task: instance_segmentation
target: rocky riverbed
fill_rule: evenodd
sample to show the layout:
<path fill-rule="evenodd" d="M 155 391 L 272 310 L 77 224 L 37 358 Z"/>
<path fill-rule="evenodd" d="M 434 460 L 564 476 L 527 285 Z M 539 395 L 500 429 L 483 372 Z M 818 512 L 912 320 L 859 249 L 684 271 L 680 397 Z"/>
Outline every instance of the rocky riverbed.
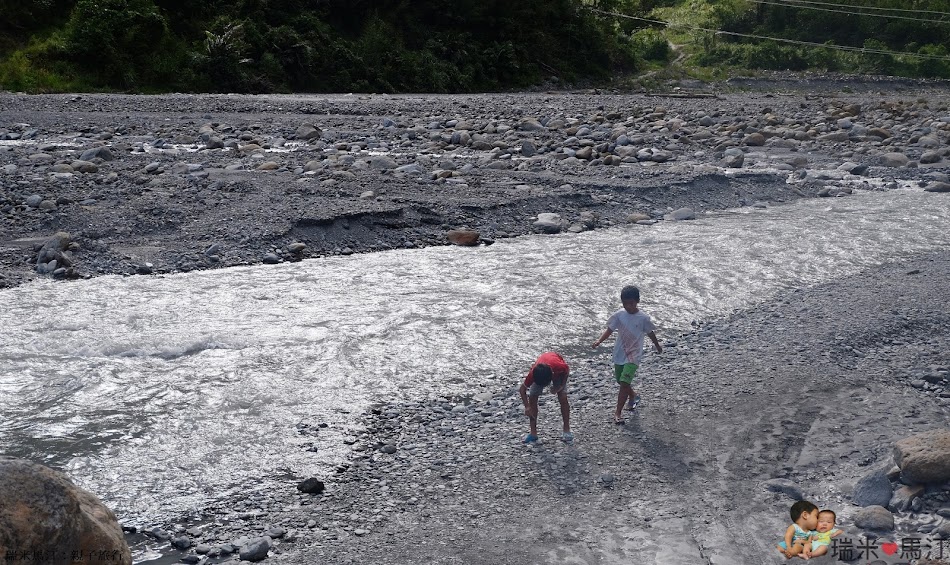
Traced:
<path fill-rule="evenodd" d="M 851 83 L 846 93 L 829 85 L 748 90 L 697 84 L 658 96 L 594 92 L 440 96 L 0 95 L 0 286 L 14 286 L 38 277 L 70 278 L 112 274 L 144 275 L 450 243 L 482 243 L 534 232 L 580 231 L 629 222 L 679 221 L 715 208 L 774 205 L 796 198 L 847 196 L 853 189 L 888 190 L 912 185 L 946 192 L 950 101 L 945 84 Z M 170 560 L 213 561 L 268 554 L 277 563 L 534 563 L 538 562 L 757 563 L 778 561 L 773 545 L 787 525 L 787 510 L 797 492 L 837 511 L 849 533 L 864 535 L 853 499 L 856 482 L 880 470 L 900 489 L 891 467 L 893 442 L 914 433 L 948 427 L 949 253 L 889 265 L 820 287 L 801 289 L 680 336 L 662 336 L 668 351 L 645 366 L 644 404 L 619 427 L 608 416 L 615 393 L 606 352 L 592 353 L 581 343 L 561 347 L 572 367 L 573 446 L 556 441 L 555 402 L 542 402 L 542 444 L 526 447 L 518 441 L 525 425 L 513 377 L 460 398 L 424 398 L 408 404 L 382 405 L 365 416 L 366 431 L 351 439 L 353 457 L 325 478 L 323 494 L 300 494 L 292 476 L 283 492 L 253 493 L 191 520 L 149 528 L 147 540 L 168 542 Z M 884 539 L 943 535 L 950 512 L 946 485 L 936 483 L 897 507 L 895 529 L 875 532 Z"/>
<path fill-rule="evenodd" d="M 0 285 L 11 286 L 39 276 L 72 277 L 160 273 L 443 244 L 450 230 L 477 231 L 461 241 L 476 243 L 538 231 L 586 230 L 625 222 L 687 217 L 711 209 L 780 202 L 804 196 L 843 194 L 855 187 L 881 189 L 905 180 L 947 191 L 946 140 L 950 119 L 945 85 L 869 82 L 852 86 L 862 94 L 826 90 L 828 84 L 816 82 L 814 91 L 734 91 L 708 86 L 656 96 L 593 92 L 439 96 L 40 95 L 0 94 Z M 57 233 L 64 234 L 41 249 Z"/>

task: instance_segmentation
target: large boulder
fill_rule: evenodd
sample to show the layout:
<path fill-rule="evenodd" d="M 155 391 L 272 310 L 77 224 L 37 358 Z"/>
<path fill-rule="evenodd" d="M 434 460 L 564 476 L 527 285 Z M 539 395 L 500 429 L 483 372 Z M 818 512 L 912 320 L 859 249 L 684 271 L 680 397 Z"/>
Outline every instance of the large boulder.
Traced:
<path fill-rule="evenodd" d="M 901 440 L 895 443 L 894 455 L 896 464 L 901 468 L 901 477 L 904 482 L 914 484 L 940 484 L 950 481 L 950 429 L 944 429 L 920 433 Z"/>
<path fill-rule="evenodd" d="M 533 224 L 534 229 L 543 233 L 551 234 L 560 232 L 567 228 L 569 225 L 558 213 L 539 213 L 536 220 Z"/>
<path fill-rule="evenodd" d="M 97 158 L 101 159 L 105 161 L 110 161 L 114 159 L 114 156 L 109 147 L 105 146 L 96 147 L 87 149 L 81 153 L 79 159 L 83 161 L 91 161 Z"/>
<path fill-rule="evenodd" d="M 885 166 L 890 167 L 903 167 L 907 166 L 909 162 L 909 158 L 902 153 L 896 152 L 889 152 L 880 156 L 880 163 Z"/>
<path fill-rule="evenodd" d="M 480 234 L 478 231 L 467 229 L 453 229 L 446 232 L 446 237 L 450 243 L 460 246 L 475 246 L 479 244 Z"/>
<path fill-rule="evenodd" d="M 376 155 L 378 156 L 373 156 L 367 159 L 367 163 L 370 169 L 375 170 L 391 170 L 396 169 L 399 165 L 393 158 L 387 155 Z"/>
<path fill-rule="evenodd" d="M 298 482 L 297 489 L 305 493 L 316 494 L 322 494 L 325 489 L 325 483 L 322 481 L 314 477 L 310 477 L 299 483 Z"/>
<path fill-rule="evenodd" d="M 58 232 L 45 241 L 37 253 L 36 264 L 37 271 L 44 274 L 53 272 L 59 268 L 68 268 L 72 266 L 71 260 L 66 253 L 72 243 L 71 236 L 65 232 Z"/>
<path fill-rule="evenodd" d="M 537 118 L 523 118 L 516 126 L 516 128 L 521 131 L 536 131 L 544 129 L 544 127 Z"/>
<path fill-rule="evenodd" d="M 239 556 L 242 561 L 258 562 L 264 560 L 267 556 L 269 551 L 273 546 L 271 538 L 267 536 L 254 539 L 241 547 L 239 551 Z"/>
<path fill-rule="evenodd" d="M 680 221 L 683 220 L 692 220 L 696 218 L 696 212 L 691 208 L 687 207 L 683 207 L 673 211 L 663 217 L 668 220 Z"/>
<path fill-rule="evenodd" d="M 756 132 L 746 136 L 743 140 L 743 144 L 750 146 L 764 146 L 766 141 L 764 135 L 758 132 Z"/>
<path fill-rule="evenodd" d="M 861 509 L 854 514 L 853 520 L 855 525 L 860 528 L 869 530 L 890 531 L 894 529 L 895 524 L 893 514 L 885 508 L 880 506 L 870 506 Z"/>
<path fill-rule="evenodd" d="M 722 163 L 727 168 L 742 168 L 744 161 L 744 153 L 740 150 L 736 148 L 729 148 L 724 153 Z"/>
<path fill-rule="evenodd" d="M 765 486 L 768 491 L 783 493 L 793 500 L 803 500 L 804 496 L 801 487 L 796 483 L 790 480 L 781 478 L 777 478 L 766 481 Z"/>
<path fill-rule="evenodd" d="M 302 124 L 295 130 L 295 138 L 308 141 L 318 139 L 322 136 L 322 130 L 318 127 L 312 124 Z"/>
<path fill-rule="evenodd" d="M 903 485 L 894 492 L 892 497 L 887 506 L 887 508 L 893 512 L 902 512 L 911 509 L 919 509 L 922 504 L 921 497 L 925 494 L 926 490 L 925 485 Z"/>
<path fill-rule="evenodd" d="M 892 497 L 893 491 L 892 486 L 886 472 L 882 469 L 878 469 L 870 472 L 862 477 L 855 485 L 852 496 L 853 501 L 856 505 L 864 507 L 871 506 L 887 506 Z"/>
<path fill-rule="evenodd" d="M 76 486 L 62 473 L 30 461 L 0 456 L 0 533 L 0 561 L 13 563 L 27 558 L 49 565 L 69 564 L 74 562 L 131 565 L 131 553 L 114 513 L 100 502 L 95 495 Z"/>

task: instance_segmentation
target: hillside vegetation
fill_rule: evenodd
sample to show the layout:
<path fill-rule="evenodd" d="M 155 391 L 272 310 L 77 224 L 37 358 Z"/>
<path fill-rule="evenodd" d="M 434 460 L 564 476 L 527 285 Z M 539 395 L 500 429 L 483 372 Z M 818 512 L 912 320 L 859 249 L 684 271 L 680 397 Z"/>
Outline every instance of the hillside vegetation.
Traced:
<path fill-rule="evenodd" d="M 541 2 L 504 2 L 496 0 L 192 0 L 0 0 L 0 89 L 35 92 L 92 91 L 166 92 L 171 91 L 243 92 L 296 91 L 319 92 L 462 92 L 506 90 L 549 84 L 601 84 L 675 66 L 671 72 L 707 78 L 758 69 L 812 70 L 950 78 L 950 0 L 545 0 Z"/>

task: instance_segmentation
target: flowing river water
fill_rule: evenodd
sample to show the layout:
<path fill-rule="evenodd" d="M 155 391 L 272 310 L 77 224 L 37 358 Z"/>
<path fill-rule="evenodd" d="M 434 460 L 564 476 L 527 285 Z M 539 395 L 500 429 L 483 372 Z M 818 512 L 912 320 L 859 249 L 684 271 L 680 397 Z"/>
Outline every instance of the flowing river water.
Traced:
<path fill-rule="evenodd" d="M 126 524 L 145 526 L 174 519 L 250 491 L 287 488 L 287 476 L 321 476 L 347 456 L 346 436 L 353 433 L 359 415 L 377 400 L 444 394 L 469 394 L 517 384 L 532 357 L 545 349 L 591 343 L 618 302 L 619 288 L 631 282 L 641 287 L 643 308 L 656 320 L 662 340 L 690 328 L 691 322 L 718 316 L 767 299 L 778 290 L 822 282 L 904 256 L 945 248 L 950 242 L 950 198 L 910 187 L 886 192 L 860 192 L 849 198 L 803 200 L 778 207 L 731 210 L 703 215 L 699 220 L 619 227 L 577 234 L 515 238 L 480 248 L 438 247 L 163 276 L 105 277 L 68 283 L 42 281 L 0 291 L 0 453 L 33 459 L 67 471 L 76 482 L 100 496 Z"/>

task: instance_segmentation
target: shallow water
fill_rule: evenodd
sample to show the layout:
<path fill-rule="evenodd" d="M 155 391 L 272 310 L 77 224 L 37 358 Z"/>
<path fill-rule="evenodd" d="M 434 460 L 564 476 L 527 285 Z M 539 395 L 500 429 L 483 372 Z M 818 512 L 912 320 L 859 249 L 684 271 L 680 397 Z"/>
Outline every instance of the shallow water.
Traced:
<path fill-rule="evenodd" d="M 248 491 L 286 488 L 286 476 L 321 475 L 347 455 L 342 440 L 363 410 L 377 400 L 440 394 L 463 394 L 517 384 L 532 357 L 548 348 L 586 345 L 598 336 L 623 284 L 636 283 L 643 292 L 642 308 L 656 320 L 661 339 L 689 328 L 691 321 L 713 318 L 767 299 L 779 290 L 822 282 L 904 256 L 944 248 L 950 241 L 950 197 L 902 188 L 888 193 L 862 192 L 849 198 L 805 200 L 782 207 L 725 211 L 688 222 L 664 222 L 651 227 L 629 226 L 579 234 L 523 237 L 477 248 L 439 247 L 154 277 L 105 277 L 69 283 L 45 281 L 0 291 L 0 413 L 0 453 L 35 459 L 67 470 L 77 482 L 103 498 L 125 524 L 149 525 L 167 522 Z"/>

